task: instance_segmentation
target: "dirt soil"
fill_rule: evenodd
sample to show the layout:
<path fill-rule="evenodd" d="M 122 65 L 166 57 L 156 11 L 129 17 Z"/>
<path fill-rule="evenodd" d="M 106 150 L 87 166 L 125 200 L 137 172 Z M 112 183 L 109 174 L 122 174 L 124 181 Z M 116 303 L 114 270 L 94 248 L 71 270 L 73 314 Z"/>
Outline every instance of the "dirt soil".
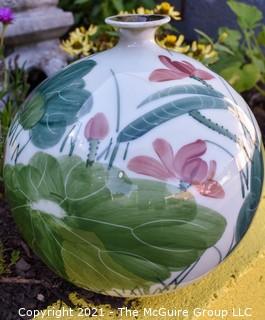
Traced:
<path fill-rule="evenodd" d="M 114 298 L 93 293 L 76 287 L 57 276 L 44 265 L 37 256 L 33 253 L 22 239 L 11 216 L 8 205 L 0 196 L 0 239 L 5 249 L 5 261 L 8 263 L 13 250 L 19 250 L 20 257 L 16 264 L 10 268 L 10 272 L 0 277 L 0 320 L 14 320 L 23 319 L 18 316 L 18 309 L 22 307 L 27 309 L 38 310 L 44 309 L 49 305 L 59 300 L 63 301 L 72 308 L 74 307 L 68 297 L 69 293 L 76 292 L 82 298 L 87 301 L 97 304 L 102 304 L 106 303 L 110 304 L 115 308 L 123 306 L 126 300 L 120 298 Z M 265 98 L 255 92 L 251 91 L 245 93 L 244 97 L 251 107 L 256 117 L 262 131 L 264 143 L 265 141 Z M 23 318 L 24 320 L 30 318 Z"/>

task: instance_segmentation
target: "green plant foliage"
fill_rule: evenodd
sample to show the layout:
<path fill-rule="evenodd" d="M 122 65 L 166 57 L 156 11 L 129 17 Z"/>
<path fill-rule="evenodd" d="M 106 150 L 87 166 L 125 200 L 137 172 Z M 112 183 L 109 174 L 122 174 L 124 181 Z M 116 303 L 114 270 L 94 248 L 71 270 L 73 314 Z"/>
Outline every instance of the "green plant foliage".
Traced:
<path fill-rule="evenodd" d="M 160 182 L 130 179 L 118 168 L 107 169 L 104 165 L 97 164 L 87 167 L 85 161 L 76 156 L 70 157 L 64 156 L 58 160 L 44 153 L 37 153 L 27 165 L 5 166 L 5 182 L 14 217 L 24 237 L 31 246 L 53 270 L 80 286 L 98 291 L 115 289 L 132 289 L 136 286 L 141 286 L 147 291 L 153 283 L 169 278 L 171 272 L 181 270 L 195 262 L 205 250 L 217 242 L 225 230 L 226 220 L 219 214 L 210 209 L 197 205 L 190 193 L 188 200 L 184 200 L 179 189 Z"/>
<path fill-rule="evenodd" d="M 0 149 L 0 183 L 2 183 L 3 177 L 3 166 L 4 148 L 6 139 L 10 125 L 15 115 L 18 111 L 20 107 L 23 103 L 28 93 L 29 89 L 28 79 L 28 75 L 23 66 L 21 69 L 17 64 L 17 60 L 13 60 L 13 70 L 9 71 L 5 69 L 6 76 L 6 80 L 2 87 L 0 86 Z"/>
<path fill-rule="evenodd" d="M 233 0 L 228 0 L 228 5 L 235 14 L 237 19 L 239 30 L 237 30 L 221 27 L 219 30 L 219 38 L 214 48 L 219 52 L 219 60 L 212 66 L 213 70 L 217 72 L 223 76 L 237 91 L 242 92 L 251 89 L 255 87 L 259 92 L 265 95 L 263 87 L 265 84 L 265 58 L 264 54 L 265 38 L 265 29 L 260 23 L 263 17 L 262 13 L 257 7 L 253 6 Z M 222 50 L 224 48 L 227 50 Z"/>
<path fill-rule="evenodd" d="M 235 29 L 231 29 L 226 27 L 220 27 L 218 31 L 220 37 L 223 34 L 227 34 L 227 37 L 224 38 L 222 42 L 223 44 L 231 49 L 230 53 L 234 54 L 233 53 L 234 50 L 238 49 L 242 36 L 241 32 Z"/>
<path fill-rule="evenodd" d="M 20 257 L 20 251 L 18 250 L 12 250 L 11 253 L 10 257 L 7 257 L 7 253 L 5 252 L 10 251 L 5 248 L 1 240 L 0 242 L 0 277 L 10 273 L 11 271 L 11 267 L 15 265 L 19 259 Z"/>
<path fill-rule="evenodd" d="M 238 2 L 234 0 L 230 0 L 226 2 L 228 5 L 235 14 L 237 17 L 237 21 L 242 30 L 248 29 L 252 29 L 256 27 L 258 23 L 262 20 L 263 16 L 262 12 L 257 8 L 254 6 L 249 5 L 241 2 Z"/>
<path fill-rule="evenodd" d="M 104 19 L 109 16 L 115 15 L 122 11 L 130 11 L 138 7 L 143 6 L 146 8 L 152 8 L 156 5 L 154 0 L 133 0 L 129 1 L 123 0 L 105 0 L 101 1 L 87 0 L 60 0 L 59 4 L 63 9 L 71 11 L 75 14 L 75 19 L 77 24 L 87 25 L 91 23 L 98 24 L 104 23 Z"/>
<path fill-rule="evenodd" d="M 244 64 L 242 68 L 239 62 L 235 62 L 234 64 L 230 66 L 225 68 L 221 73 L 224 78 L 229 79 L 230 85 L 231 83 L 234 87 L 234 88 L 240 92 L 242 92 L 250 89 L 253 88 L 260 78 L 260 71 L 258 67 L 258 66 L 253 63 L 245 64 Z"/>

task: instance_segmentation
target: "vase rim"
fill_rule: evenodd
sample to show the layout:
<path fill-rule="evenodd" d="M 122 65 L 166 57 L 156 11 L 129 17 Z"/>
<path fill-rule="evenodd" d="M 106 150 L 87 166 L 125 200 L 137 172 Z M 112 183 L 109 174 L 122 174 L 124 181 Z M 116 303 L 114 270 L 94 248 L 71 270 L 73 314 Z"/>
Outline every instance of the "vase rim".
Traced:
<path fill-rule="evenodd" d="M 152 28 L 158 27 L 167 23 L 170 21 L 170 17 L 166 15 L 158 14 L 126 14 L 124 15 L 119 15 L 111 16 L 105 19 L 106 23 L 113 26 L 113 27 L 131 29 Z"/>

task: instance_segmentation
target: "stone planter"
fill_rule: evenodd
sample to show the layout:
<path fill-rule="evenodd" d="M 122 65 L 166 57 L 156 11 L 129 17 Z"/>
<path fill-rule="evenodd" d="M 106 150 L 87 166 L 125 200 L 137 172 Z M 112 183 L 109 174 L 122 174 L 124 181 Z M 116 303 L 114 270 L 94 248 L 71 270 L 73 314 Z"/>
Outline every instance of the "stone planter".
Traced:
<path fill-rule="evenodd" d="M 57 71 L 66 65 L 66 60 L 67 56 L 63 53 L 59 47 L 59 39 L 69 28 L 73 23 L 73 15 L 69 12 L 65 12 L 57 7 L 58 0 L 0 0 L 0 7 L 5 6 L 11 7 L 15 12 L 15 21 L 8 29 L 6 36 L 6 43 L 10 48 L 12 53 L 7 60 L 12 60 L 15 56 L 19 55 L 18 63 L 21 66 L 25 64 L 26 69 L 36 68 L 41 70 L 48 76 Z"/>

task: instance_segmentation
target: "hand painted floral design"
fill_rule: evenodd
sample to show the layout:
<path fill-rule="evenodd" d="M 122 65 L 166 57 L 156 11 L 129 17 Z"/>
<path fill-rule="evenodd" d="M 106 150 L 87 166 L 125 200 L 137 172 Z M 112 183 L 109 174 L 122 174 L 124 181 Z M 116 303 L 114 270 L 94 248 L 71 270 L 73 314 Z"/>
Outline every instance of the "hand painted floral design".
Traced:
<path fill-rule="evenodd" d="M 160 180 L 180 179 L 180 188 L 187 188 L 191 185 L 193 185 L 201 195 L 214 198 L 223 198 L 225 194 L 222 187 L 214 178 L 217 166 L 216 161 L 212 160 L 208 163 L 200 157 L 205 154 L 207 150 L 206 142 L 202 140 L 198 140 L 192 143 L 185 145 L 174 154 L 172 147 L 165 139 L 156 139 L 153 143 L 153 147 L 160 160 L 160 161 L 148 156 L 137 156 L 130 160 L 128 164 L 128 169 L 137 173 L 150 176 Z"/>
<path fill-rule="evenodd" d="M 85 128 L 84 133 L 85 136 L 89 143 L 89 151 L 87 159 L 87 166 L 93 164 L 96 158 L 99 145 L 101 140 L 105 139 L 109 132 L 109 125 L 108 121 L 106 117 L 103 113 L 97 113 L 96 115 L 89 120 Z"/>
<path fill-rule="evenodd" d="M 152 72 L 149 78 L 150 81 L 161 82 L 165 81 L 183 79 L 189 77 L 193 77 L 198 78 L 202 80 L 210 80 L 214 78 L 214 76 L 208 72 L 200 69 L 196 69 L 192 64 L 187 61 L 173 61 L 169 58 L 165 56 L 161 55 L 160 54 L 159 58 L 162 63 L 168 68 L 166 69 L 157 69 Z"/>
<path fill-rule="evenodd" d="M 107 135 L 109 131 L 109 126 L 108 121 L 106 117 L 103 113 L 97 113 L 96 115 L 89 120 L 85 128 L 85 132 L 84 133 L 87 140 L 103 140 Z"/>
<path fill-rule="evenodd" d="M 20 227 L 25 239 L 45 262 L 54 270 L 63 277 L 79 286 L 101 293 L 112 295 L 136 295 L 156 293 L 152 289 L 153 285 L 165 282 L 165 291 L 168 291 L 168 282 L 171 281 L 173 287 L 177 287 L 193 269 L 205 251 L 217 243 L 225 231 L 227 223 L 224 217 L 212 209 L 196 204 L 193 197 L 186 199 L 173 197 L 175 188 L 169 191 L 164 182 L 141 179 L 130 179 L 125 173 L 117 178 L 117 174 L 121 172 L 120 168 L 114 167 L 109 172 L 105 165 L 98 163 L 86 168 L 82 158 L 77 155 L 71 158 L 63 156 L 56 158 L 43 152 L 37 152 L 27 164 L 5 165 L 4 172 L 7 193 L 16 222 Z M 172 201 L 166 201 L 170 197 Z M 175 279 L 171 278 L 175 273 Z"/>

